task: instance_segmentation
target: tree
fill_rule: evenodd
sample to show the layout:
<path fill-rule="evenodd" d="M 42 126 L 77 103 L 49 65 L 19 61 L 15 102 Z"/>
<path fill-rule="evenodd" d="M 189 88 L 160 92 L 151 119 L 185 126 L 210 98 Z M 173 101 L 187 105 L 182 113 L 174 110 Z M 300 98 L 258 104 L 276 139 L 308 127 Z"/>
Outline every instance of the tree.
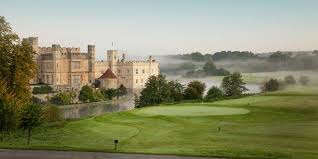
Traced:
<path fill-rule="evenodd" d="M 126 95 L 128 92 L 127 93 L 127 88 L 125 86 L 121 85 L 119 86 L 121 87 L 117 88 L 116 93 L 117 99 L 122 96 Z"/>
<path fill-rule="evenodd" d="M 33 55 L 35 54 L 31 46 L 28 42 L 24 41 L 21 42 L 17 34 L 14 33 L 9 25 L 3 16 L 0 16 L 0 75 L 0 79 L 7 82 L 6 86 L 14 93 L 17 100 L 20 100 L 22 105 L 27 104 L 30 100 L 31 96 L 29 88 L 29 83 L 30 79 L 34 76 L 36 67 L 35 63 L 33 60 Z"/>
<path fill-rule="evenodd" d="M 269 56 L 269 59 L 270 61 L 275 63 L 280 62 L 284 62 L 284 63 L 291 59 L 290 55 L 289 54 L 285 54 L 281 52 L 278 51 L 274 53 Z"/>
<path fill-rule="evenodd" d="M 104 97 L 110 100 L 114 99 L 112 98 L 118 95 L 115 94 L 117 94 L 117 90 L 115 89 L 109 88 L 111 89 L 102 89 L 101 91 Z"/>
<path fill-rule="evenodd" d="M 217 68 L 215 64 L 214 64 L 212 60 L 209 60 L 204 64 L 203 69 L 207 74 L 208 75 L 214 75 L 216 72 Z"/>
<path fill-rule="evenodd" d="M 309 77 L 307 76 L 300 76 L 299 81 L 302 85 L 307 85 L 309 81 Z"/>
<path fill-rule="evenodd" d="M 279 90 L 280 86 L 280 84 L 278 80 L 276 79 L 271 79 L 268 81 L 266 81 L 262 87 L 262 91 L 264 92 L 271 91 L 275 91 Z"/>
<path fill-rule="evenodd" d="M 222 98 L 223 96 L 223 91 L 219 88 L 215 86 L 212 86 L 208 91 L 206 97 L 206 99 L 215 99 Z"/>
<path fill-rule="evenodd" d="M 86 85 L 82 87 L 80 91 L 79 98 L 80 101 L 85 102 L 91 102 L 95 101 L 94 94 L 94 93 L 93 89 L 89 86 Z"/>
<path fill-rule="evenodd" d="M 242 51 L 244 52 L 236 51 L 220 51 L 222 52 L 217 52 L 212 55 L 213 60 L 217 61 L 224 60 L 229 60 L 246 59 L 253 59 L 257 58 L 257 56 L 251 52 Z"/>
<path fill-rule="evenodd" d="M 169 90 L 171 95 L 170 97 L 171 101 L 178 102 L 180 102 L 183 98 L 183 92 L 184 88 L 182 84 L 176 81 L 169 81 L 168 84 Z"/>
<path fill-rule="evenodd" d="M 34 53 L 30 44 L 25 42 L 21 42 L 17 34 L 13 32 L 9 24 L 2 15 L 0 18 L 0 130 L 3 135 L 6 132 L 16 128 L 18 124 L 17 116 L 20 109 L 29 102 L 31 98 L 31 94 L 29 88 L 29 81 L 33 76 L 35 72 L 35 63 L 32 59 Z M 2 135 L 1 138 L 2 141 Z"/>
<path fill-rule="evenodd" d="M 40 119 L 41 113 L 41 107 L 38 105 L 32 104 L 30 104 L 24 107 L 20 116 L 20 127 L 23 129 L 28 131 L 28 139 L 27 143 L 29 146 L 31 136 L 31 132 L 33 128 L 39 126 L 41 123 Z"/>
<path fill-rule="evenodd" d="M 139 105 L 135 107 L 142 107 L 151 105 L 155 105 L 170 101 L 171 97 L 170 98 L 171 95 L 167 81 L 164 76 L 160 74 L 161 75 L 155 76 L 150 76 L 147 81 L 145 85 L 145 88 L 141 91 L 138 104 L 140 104 Z"/>
<path fill-rule="evenodd" d="M 207 74 L 205 75 L 212 76 L 225 76 L 230 74 L 230 72 L 223 68 L 217 69 L 216 65 L 215 65 L 211 59 L 209 59 L 205 64 L 203 67 L 203 71 Z"/>
<path fill-rule="evenodd" d="M 233 73 L 228 76 L 224 77 L 221 84 L 221 88 L 222 88 L 226 96 L 233 96 L 240 95 L 244 92 L 248 90 L 244 85 L 245 85 L 245 81 L 244 83 L 241 74 L 237 72 Z"/>
<path fill-rule="evenodd" d="M 286 84 L 292 85 L 296 84 L 296 80 L 295 79 L 292 75 L 289 75 L 285 77 L 284 80 Z"/>
<path fill-rule="evenodd" d="M 3 139 L 4 133 L 16 128 L 18 121 L 17 122 L 19 106 L 21 101 L 16 98 L 14 93 L 11 91 L 9 89 L 6 85 L 6 82 L 0 80 L 0 129 L 1 133 L 0 140 L 3 141 Z"/>
<path fill-rule="evenodd" d="M 52 104 L 61 105 L 66 105 L 71 104 L 73 103 L 73 99 L 77 96 L 76 95 L 75 93 L 71 91 L 72 92 L 62 92 L 58 94 L 57 94 L 50 99 L 50 101 Z"/>
<path fill-rule="evenodd" d="M 189 83 L 187 87 L 184 91 L 184 98 L 188 100 L 201 99 L 203 98 L 203 94 L 205 90 L 206 87 L 205 84 L 199 81 L 193 81 Z"/>

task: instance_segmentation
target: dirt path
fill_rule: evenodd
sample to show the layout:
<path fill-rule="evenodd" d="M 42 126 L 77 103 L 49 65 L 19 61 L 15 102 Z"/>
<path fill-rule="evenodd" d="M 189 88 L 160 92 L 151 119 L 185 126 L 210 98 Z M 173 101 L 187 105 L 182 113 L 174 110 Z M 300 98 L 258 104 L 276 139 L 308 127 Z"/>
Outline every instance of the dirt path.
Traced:
<path fill-rule="evenodd" d="M 169 155 L 154 155 L 134 154 L 111 153 L 93 152 L 86 152 L 64 151 L 57 151 L 35 150 L 12 150 L 0 149 L 0 159 L 218 159 L 216 158 L 212 158 L 192 157 L 188 157 Z"/>

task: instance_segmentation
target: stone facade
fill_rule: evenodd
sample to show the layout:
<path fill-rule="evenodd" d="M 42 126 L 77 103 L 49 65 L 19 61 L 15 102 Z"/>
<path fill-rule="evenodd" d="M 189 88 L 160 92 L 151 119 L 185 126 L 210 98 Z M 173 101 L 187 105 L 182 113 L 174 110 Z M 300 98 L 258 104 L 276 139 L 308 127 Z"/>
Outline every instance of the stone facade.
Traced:
<path fill-rule="evenodd" d="M 59 89 L 79 89 L 83 86 L 92 84 L 109 69 L 117 76 L 117 87 L 122 85 L 133 92 L 138 93 L 144 86 L 149 76 L 159 74 L 159 64 L 150 56 L 148 60 L 144 61 L 126 61 L 124 53 L 121 59 L 117 50 L 107 50 L 107 61 L 95 61 L 95 45 L 88 45 L 87 53 L 82 53 L 79 48 L 70 48 L 62 47 L 57 44 L 53 44 L 52 47 L 38 47 L 38 37 L 31 37 L 23 39 L 30 43 L 36 53 L 34 59 L 37 64 L 37 72 L 35 78 L 31 80 L 31 84 L 43 83 L 51 85 Z"/>

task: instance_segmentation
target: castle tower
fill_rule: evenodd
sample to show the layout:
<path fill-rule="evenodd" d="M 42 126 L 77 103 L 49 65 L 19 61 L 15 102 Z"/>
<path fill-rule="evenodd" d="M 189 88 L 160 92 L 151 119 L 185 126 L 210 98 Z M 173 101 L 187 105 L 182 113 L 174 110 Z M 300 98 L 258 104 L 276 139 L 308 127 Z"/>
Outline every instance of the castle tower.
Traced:
<path fill-rule="evenodd" d="M 53 74 L 49 75 L 49 79 L 50 81 L 45 83 L 56 85 L 59 84 L 61 73 L 60 74 L 61 70 L 61 66 L 60 62 L 61 54 L 61 48 L 59 44 L 53 44 L 52 47 L 52 73 Z"/>
<path fill-rule="evenodd" d="M 117 61 L 118 59 L 118 51 L 116 50 L 107 50 L 107 60 L 110 61 Z"/>
<path fill-rule="evenodd" d="M 119 59 L 118 54 L 118 50 L 107 50 L 107 60 L 109 63 L 109 67 L 113 73 L 117 74 L 117 62 Z"/>
<path fill-rule="evenodd" d="M 23 38 L 23 42 L 25 42 L 29 43 L 32 47 L 33 51 L 37 54 L 33 55 L 33 61 L 38 65 L 40 65 L 40 61 L 38 53 L 38 37 L 30 37 L 26 38 Z M 32 84 L 36 84 L 41 81 L 39 80 L 40 78 L 38 72 L 36 72 L 34 76 L 35 77 L 31 79 L 30 82 Z M 39 66 L 37 69 L 40 70 Z"/>
<path fill-rule="evenodd" d="M 89 72 L 89 82 L 92 83 L 95 81 L 95 45 L 88 45 L 88 50 L 89 66 L 88 70 Z"/>
<path fill-rule="evenodd" d="M 27 37 L 29 38 L 24 38 L 23 40 L 24 42 L 28 42 L 32 47 L 34 52 L 38 53 L 38 37 Z"/>

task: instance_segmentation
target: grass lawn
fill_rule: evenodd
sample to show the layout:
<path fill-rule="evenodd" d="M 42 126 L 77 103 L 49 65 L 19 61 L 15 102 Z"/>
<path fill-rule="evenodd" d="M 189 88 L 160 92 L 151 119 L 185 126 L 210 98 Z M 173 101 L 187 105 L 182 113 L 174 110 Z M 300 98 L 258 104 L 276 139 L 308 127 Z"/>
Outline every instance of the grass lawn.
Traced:
<path fill-rule="evenodd" d="M 113 139 L 119 139 L 119 148 L 117 152 L 136 153 L 169 154 L 203 156 L 213 156 L 231 158 L 253 158 L 306 159 L 313 159 L 318 158 L 318 93 L 312 88 L 295 87 L 289 90 L 273 93 L 251 96 L 245 98 L 220 101 L 209 103 L 186 103 L 174 105 L 167 105 L 134 110 L 126 112 L 114 113 L 96 117 L 75 121 L 68 121 L 63 126 L 55 127 L 42 127 L 35 130 L 32 137 L 31 146 L 27 146 L 25 135 L 20 132 L 12 134 L 11 138 L 7 138 L 4 142 L 0 143 L 0 147 L 5 148 L 45 149 L 66 150 L 93 151 L 100 151 L 113 152 Z"/>

